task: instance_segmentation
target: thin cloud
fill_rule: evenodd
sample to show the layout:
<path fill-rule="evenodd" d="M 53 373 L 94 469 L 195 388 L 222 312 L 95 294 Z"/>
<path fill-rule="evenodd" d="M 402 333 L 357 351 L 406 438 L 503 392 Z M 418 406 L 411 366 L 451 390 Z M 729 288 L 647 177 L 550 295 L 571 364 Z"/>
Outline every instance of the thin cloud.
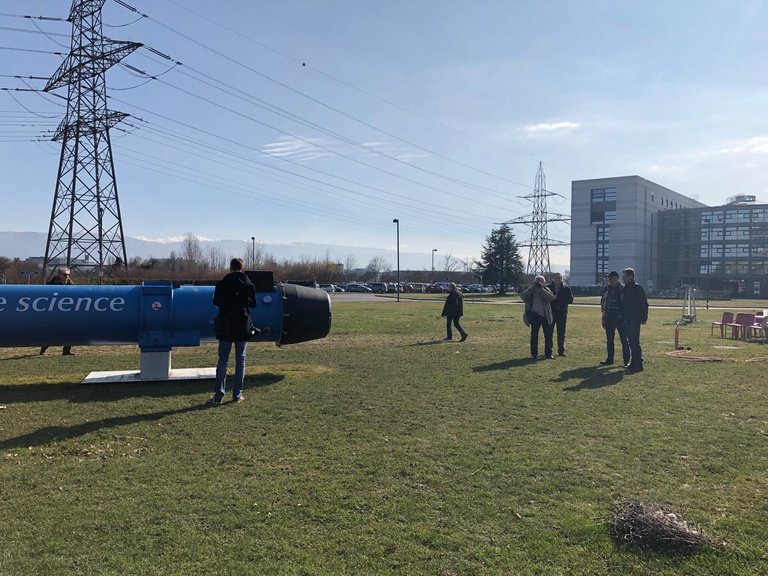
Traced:
<path fill-rule="evenodd" d="M 534 125 L 529 125 L 524 128 L 525 131 L 530 134 L 549 133 L 566 130 L 574 130 L 579 128 L 582 124 L 568 121 L 561 121 L 563 122 L 541 123 Z"/>
<path fill-rule="evenodd" d="M 726 147 L 719 150 L 720 153 L 725 154 L 764 154 L 768 153 L 768 136 L 759 136 L 751 138 L 731 147 Z"/>
<path fill-rule="evenodd" d="M 297 139 L 285 136 L 274 142 L 263 145 L 261 149 L 265 154 L 273 157 L 284 158 L 289 158 L 297 160 L 312 160 L 330 156 L 331 153 L 319 147 L 322 146 L 326 148 L 333 146 L 334 142 L 320 138 L 315 138 L 309 137 L 302 139 Z"/>
<path fill-rule="evenodd" d="M 173 236 L 157 238 L 151 238 L 143 236 L 135 236 L 134 238 L 138 240 L 142 241 L 165 244 L 177 243 L 185 241 L 187 238 L 186 234 L 185 236 Z M 215 239 L 199 236 L 195 236 L 196 239 L 200 241 L 216 241 Z"/>

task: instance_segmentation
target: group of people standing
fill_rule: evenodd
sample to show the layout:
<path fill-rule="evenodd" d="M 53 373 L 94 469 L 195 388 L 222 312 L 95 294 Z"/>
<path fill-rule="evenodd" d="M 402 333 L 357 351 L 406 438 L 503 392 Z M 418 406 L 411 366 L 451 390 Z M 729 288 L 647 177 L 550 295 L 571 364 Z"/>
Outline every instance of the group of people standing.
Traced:
<path fill-rule="evenodd" d="M 643 288 L 635 282 L 635 271 L 631 268 L 626 268 L 622 274 L 623 283 L 619 281 L 619 272 L 613 271 L 607 275 L 608 282 L 603 290 L 601 300 L 601 324 L 606 334 L 607 358 L 599 363 L 605 365 L 613 365 L 615 360 L 615 335 L 618 331 L 621 346 L 624 366 L 629 372 L 640 372 L 644 369 L 640 336 L 641 325 L 645 324 L 648 318 L 648 302 Z M 538 359 L 539 330 L 543 331 L 545 344 L 544 357 L 553 360 L 553 332 L 557 330 L 557 351 L 559 356 L 565 356 L 565 337 L 569 303 L 574 303 L 571 289 L 562 282 L 562 276 L 556 272 L 547 286 L 543 276 L 536 276 L 533 283 L 520 295 L 525 303 L 524 322 L 531 328 L 530 351 L 532 360 Z"/>
<path fill-rule="evenodd" d="M 612 365 L 615 360 L 615 335 L 617 331 L 622 348 L 622 357 L 625 368 L 630 372 L 638 372 L 643 371 L 644 367 L 640 337 L 641 326 L 647 322 L 648 316 L 648 303 L 644 288 L 635 282 L 635 274 L 633 268 L 627 268 L 622 273 L 623 284 L 619 279 L 619 272 L 611 271 L 608 275 L 608 284 L 604 287 L 601 300 L 602 326 L 606 332 L 607 344 L 607 358 L 599 363 L 603 365 Z"/>
<path fill-rule="evenodd" d="M 615 335 L 618 331 L 624 366 L 629 372 L 639 372 L 644 369 L 640 339 L 640 327 L 648 320 L 648 302 L 643 288 L 635 282 L 635 274 L 633 268 L 626 268 L 622 274 L 623 284 L 619 279 L 619 272 L 613 271 L 607 275 L 608 282 L 603 290 L 601 300 L 601 324 L 606 334 L 607 357 L 600 365 L 613 365 L 615 360 Z M 539 360 L 539 333 L 544 332 L 544 359 L 554 359 L 554 334 L 557 333 L 557 356 L 566 356 L 565 341 L 569 305 L 574 301 L 571 289 L 563 281 L 561 273 L 555 273 L 548 285 L 543 275 L 536 276 L 532 284 L 520 294 L 525 304 L 524 321 L 530 328 L 530 355 L 533 360 Z M 451 284 L 441 315 L 446 318 L 446 340 L 453 340 L 452 326 L 457 329 L 463 343 L 469 336 L 459 323 L 463 313 L 463 301 L 462 294 L 455 284 Z"/>

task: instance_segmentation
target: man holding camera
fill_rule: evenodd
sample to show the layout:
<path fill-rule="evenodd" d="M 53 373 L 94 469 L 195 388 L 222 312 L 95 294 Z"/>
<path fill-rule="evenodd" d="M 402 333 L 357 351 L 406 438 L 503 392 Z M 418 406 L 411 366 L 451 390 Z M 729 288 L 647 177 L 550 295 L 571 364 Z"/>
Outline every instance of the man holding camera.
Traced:
<path fill-rule="evenodd" d="M 545 359 L 554 359 L 553 352 L 553 317 L 551 303 L 556 297 L 545 285 L 545 278 L 540 275 L 535 277 L 533 284 L 520 295 L 526 304 L 525 311 L 525 319 L 531 330 L 530 345 L 531 358 L 535 361 L 538 357 L 538 339 L 539 329 L 543 330 L 545 342 Z"/>

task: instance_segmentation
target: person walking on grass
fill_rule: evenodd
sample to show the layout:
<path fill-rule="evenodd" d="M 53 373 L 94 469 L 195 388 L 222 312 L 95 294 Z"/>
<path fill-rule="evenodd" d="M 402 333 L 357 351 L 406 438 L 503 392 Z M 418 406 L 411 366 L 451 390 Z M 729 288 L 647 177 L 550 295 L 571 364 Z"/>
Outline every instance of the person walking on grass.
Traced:
<path fill-rule="evenodd" d="M 233 343 L 235 347 L 235 378 L 233 384 L 233 402 L 240 402 L 244 401 L 243 390 L 247 342 L 253 332 L 249 309 L 256 306 L 256 288 L 244 272 L 243 260 L 236 258 L 230 261 L 230 273 L 216 284 L 212 303 L 219 307 L 219 313 L 215 321 L 216 335 L 219 342 L 214 394 L 207 403 L 211 405 L 220 405 L 225 394 L 228 359 Z"/>
<path fill-rule="evenodd" d="M 543 330 L 545 343 L 545 359 L 554 359 L 553 352 L 553 319 L 551 302 L 555 299 L 555 295 L 545 286 L 545 278 L 540 275 L 535 277 L 534 282 L 520 296 L 526 304 L 525 309 L 525 319 L 531 330 L 530 343 L 530 353 L 533 360 L 538 359 L 538 343 L 539 329 Z"/>
<path fill-rule="evenodd" d="M 557 346 L 558 356 L 565 356 L 565 349 L 564 345 L 565 341 L 568 306 L 573 303 L 573 296 L 570 287 L 563 283 L 562 275 L 559 273 L 553 273 L 552 280 L 546 287 L 555 295 L 555 299 L 551 303 L 554 326 L 557 332 Z"/>
<path fill-rule="evenodd" d="M 610 365 L 614 364 L 615 348 L 615 334 L 617 330 L 622 348 L 623 363 L 628 368 L 630 361 L 630 350 L 626 335 L 624 323 L 621 315 L 622 311 L 623 287 L 619 280 L 619 272 L 611 271 L 608 275 L 608 284 L 604 287 L 601 299 L 601 324 L 606 334 L 607 355 L 605 360 L 601 361 L 600 365 Z"/>
<path fill-rule="evenodd" d="M 452 340 L 452 330 L 451 325 L 453 324 L 461 336 L 460 342 L 464 342 L 467 338 L 469 334 L 460 326 L 460 319 L 463 315 L 463 295 L 455 283 L 449 283 L 449 292 L 444 305 L 441 316 L 446 318 L 446 326 L 447 334 L 446 341 Z"/>
<path fill-rule="evenodd" d="M 635 271 L 631 268 L 626 268 L 622 273 L 624 284 L 622 306 L 622 318 L 625 324 L 626 336 L 630 350 L 630 361 L 626 371 L 631 373 L 644 371 L 644 365 L 640 337 L 641 326 L 647 322 L 649 305 L 643 288 L 635 282 Z"/>
<path fill-rule="evenodd" d="M 71 276 L 71 270 L 67 267 L 61 267 L 58 272 L 57 275 L 47 282 L 48 285 L 72 285 Z M 63 346 L 62 356 L 74 355 L 70 346 Z M 44 355 L 49 347 L 47 346 L 42 346 L 39 352 L 40 355 Z"/>

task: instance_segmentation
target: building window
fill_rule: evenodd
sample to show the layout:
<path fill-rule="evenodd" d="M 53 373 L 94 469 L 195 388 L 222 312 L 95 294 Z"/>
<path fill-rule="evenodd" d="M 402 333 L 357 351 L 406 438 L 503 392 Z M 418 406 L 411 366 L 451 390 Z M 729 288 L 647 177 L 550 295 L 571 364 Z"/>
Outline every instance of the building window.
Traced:
<path fill-rule="evenodd" d="M 592 203 L 612 202 L 616 201 L 616 187 L 607 188 L 591 189 L 591 199 Z"/>

